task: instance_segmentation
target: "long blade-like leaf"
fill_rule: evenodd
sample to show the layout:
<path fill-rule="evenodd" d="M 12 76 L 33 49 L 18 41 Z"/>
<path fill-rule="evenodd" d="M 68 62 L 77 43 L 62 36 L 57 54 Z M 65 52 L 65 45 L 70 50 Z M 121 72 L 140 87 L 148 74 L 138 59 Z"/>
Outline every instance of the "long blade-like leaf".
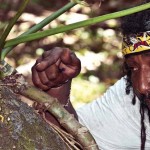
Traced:
<path fill-rule="evenodd" d="M 1 52 L 5 43 L 5 41 L 12 28 L 18 19 L 21 15 L 24 10 L 29 2 L 29 0 L 24 0 L 21 5 L 19 9 L 16 14 L 9 23 L 5 30 L 4 31 L 0 39 L 0 52 Z"/>
<path fill-rule="evenodd" d="M 27 42 L 34 40 L 35 40 L 46 37 L 52 35 L 65 32 L 79 28 L 95 24 L 101 22 L 111 19 L 113 19 L 121 17 L 135 13 L 141 11 L 145 10 L 150 8 L 150 3 L 146 3 L 148 4 L 145 4 L 131 8 L 126 10 L 120 11 L 113 13 L 108 14 L 93 18 L 83 21 L 75 23 L 68 25 L 63 26 L 48 30 L 35 33 L 28 35 L 23 36 L 18 38 L 12 39 L 7 41 L 4 47 L 7 47 L 22 43 Z"/>
<path fill-rule="evenodd" d="M 22 36 L 30 34 L 38 31 L 48 24 L 55 19 L 61 15 L 68 10 L 75 6 L 77 3 L 73 2 L 69 2 L 69 3 L 64 6 L 65 7 L 60 8 L 60 9 L 49 16 L 36 25 L 31 28 L 27 31 L 20 35 L 19 37 L 23 37 Z M 1 60 L 4 60 L 5 56 L 17 45 L 12 45 L 14 46 L 8 47 L 3 49 L 1 55 Z"/>

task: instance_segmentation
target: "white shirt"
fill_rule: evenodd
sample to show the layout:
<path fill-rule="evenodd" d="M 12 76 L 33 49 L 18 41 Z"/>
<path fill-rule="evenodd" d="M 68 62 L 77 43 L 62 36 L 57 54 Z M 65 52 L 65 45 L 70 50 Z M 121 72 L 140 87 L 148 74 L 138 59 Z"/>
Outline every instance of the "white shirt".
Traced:
<path fill-rule="evenodd" d="M 91 103 L 88 104 L 78 109 L 77 112 L 79 118 L 79 122 L 88 128 L 91 133 L 96 141 L 96 142 L 101 150 L 140 150 L 141 142 L 141 116 L 139 111 L 140 109 L 140 104 L 138 98 L 135 105 L 132 104 L 133 93 L 132 90 L 128 96 L 125 91 L 126 86 L 126 82 L 125 78 L 121 78 L 121 79 L 108 89 L 104 95 Z M 145 118 L 146 134 L 147 134 L 146 139 L 147 137 L 145 149 L 150 150 L 150 125 L 148 120 L 147 115 L 145 115 L 146 119 Z"/>

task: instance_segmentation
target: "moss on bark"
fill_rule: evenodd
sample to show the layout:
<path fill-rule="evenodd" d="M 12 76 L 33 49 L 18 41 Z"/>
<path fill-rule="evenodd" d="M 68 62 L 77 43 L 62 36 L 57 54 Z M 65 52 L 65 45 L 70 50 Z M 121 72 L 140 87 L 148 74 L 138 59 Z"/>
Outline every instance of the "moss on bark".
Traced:
<path fill-rule="evenodd" d="M 19 100 L 18 96 L 14 95 L 9 88 L 2 86 L 0 88 L 0 141 L 0 150 L 66 150 L 70 149 L 67 146 L 59 136 L 50 126 L 50 125 L 45 122 L 39 115 L 35 113 L 35 111 L 24 103 Z"/>

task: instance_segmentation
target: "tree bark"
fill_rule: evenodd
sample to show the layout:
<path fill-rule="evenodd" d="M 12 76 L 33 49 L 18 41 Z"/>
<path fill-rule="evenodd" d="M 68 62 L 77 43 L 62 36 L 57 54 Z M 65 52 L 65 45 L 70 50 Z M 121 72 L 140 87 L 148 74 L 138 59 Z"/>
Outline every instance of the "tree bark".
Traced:
<path fill-rule="evenodd" d="M 3 86 L 0 86 L 0 150 L 68 150 L 69 148 L 67 145 L 53 129 L 50 125 L 45 122 L 33 109 L 26 104 L 19 100 L 17 96 L 7 87 Z"/>
<path fill-rule="evenodd" d="M 3 102 L 0 106 L 3 106 L 3 110 L 4 108 L 8 108 L 4 114 L 0 115 L 1 122 L 4 124 L 6 120 L 7 125 L 9 125 L 9 120 L 11 124 L 15 120 L 6 115 L 12 113 L 10 108 L 8 107 L 6 102 L 7 100 L 7 96 L 11 97 L 13 96 L 9 96 L 10 89 L 15 93 L 20 94 L 38 103 L 42 103 L 44 107 L 44 111 L 48 110 L 51 114 L 52 113 L 68 133 L 67 133 L 62 130 L 57 128 L 52 124 L 50 125 L 53 127 L 54 131 L 56 131 L 65 142 L 67 146 L 70 146 L 64 150 L 71 149 L 78 150 L 82 149 L 91 150 L 98 150 L 98 147 L 94 139 L 86 127 L 82 126 L 74 117 L 74 116 L 69 113 L 58 101 L 57 99 L 52 97 L 46 93 L 30 85 L 26 82 L 22 74 L 17 74 L 16 70 L 10 66 L 10 65 L 3 61 L 0 64 L 0 76 L 2 80 L 0 80 L 1 91 L 2 101 Z M 16 111 L 14 110 L 16 114 L 15 117 L 18 116 L 16 119 L 20 119 L 17 121 L 21 124 L 16 124 L 17 130 L 19 125 L 19 131 L 22 130 L 22 123 L 21 119 L 24 119 L 20 114 L 20 110 Z M 31 115 L 28 114 L 24 114 L 25 119 L 30 122 L 32 119 Z M 35 134 L 37 130 L 42 133 L 41 128 L 39 128 L 33 124 L 34 132 Z M 21 104 L 18 104 L 16 99 L 16 101 L 12 101 L 18 106 L 19 109 Z M 27 112 L 25 108 L 21 108 L 21 113 L 23 112 Z M 31 131 L 32 133 L 32 128 L 29 128 L 29 133 L 24 133 L 29 135 Z M 21 136 L 26 138 L 24 139 L 27 139 L 27 137 L 23 135 Z M 2 104 L 5 104 L 6 104 L 6 106 L 4 107 Z M 12 99 L 8 100 L 8 102 L 13 100 Z M 29 142 L 30 143 L 32 142 L 32 138 Z M 12 129 L 11 125 L 9 128 Z M 28 126 L 24 128 L 28 128 Z M 56 147 L 55 150 L 57 150 Z M 14 125 L 13 128 L 14 130 Z M 14 132 L 17 133 L 19 132 Z M 61 149 L 63 148 L 62 146 Z M 35 149 L 37 148 L 32 148 Z"/>

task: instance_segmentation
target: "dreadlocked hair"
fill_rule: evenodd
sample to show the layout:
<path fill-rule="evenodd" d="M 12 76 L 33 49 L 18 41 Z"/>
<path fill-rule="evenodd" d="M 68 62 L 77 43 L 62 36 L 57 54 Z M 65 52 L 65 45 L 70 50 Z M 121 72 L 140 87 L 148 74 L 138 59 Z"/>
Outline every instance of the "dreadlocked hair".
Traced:
<path fill-rule="evenodd" d="M 124 35 L 135 34 L 141 32 L 150 31 L 150 9 L 147 9 L 147 10 L 132 14 L 128 16 L 122 17 L 121 22 L 121 30 L 123 34 Z M 142 3 L 143 4 L 149 2 L 150 2 L 150 0 L 147 0 Z"/>
<path fill-rule="evenodd" d="M 145 117 L 144 112 L 144 105 L 142 102 L 140 106 L 141 122 L 141 150 L 144 150 L 145 146 L 146 136 L 146 130 L 144 122 Z"/>
<path fill-rule="evenodd" d="M 141 32 L 150 31 L 150 9 L 147 9 L 147 10 L 132 14 L 128 16 L 122 17 L 121 22 L 121 31 L 123 34 L 123 35 L 127 36 L 132 34 L 136 34 Z M 145 111 L 147 111 L 149 118 L 149 123 L 150 121 L 150 112 L 149 108 L 145 104 L 140 101 L 140 106 L 141 124 L 141 150 L 143 150 L 145 149 L 146 135 L 146 129 L 144 121 L 145 117 Z M 124 64 L 123 69 L 126 76 L 126 94 L 130 94 L 130 92 L 132 88 L 132 84 L 131 77 L 132 73 L 130 69 L 126 63 L 125 61 Z M 135 105 L 136 101 L 136 98 L 135 93 L 132 100 L 132 104 Z M 144 0 L 142 3 L 142 4 L 150 2 L 150 0 Z M 125 56 L 125 58 L 127 57 L 129 56 Z"/>
<path fill-rule="evenodd" d="M 126 76 L 126 89 L 125 90 L 127 95 L 131 94 L 130 93 L 131 87 L 132 89 L 131 75 L 131 70 L 126 63 L 127 62 L 124 62 L 123 67 L 123 72 Z M 132 104 L 135 105 L 136 103 L 136 98 L 135 94 L 133 95 Z"/>

